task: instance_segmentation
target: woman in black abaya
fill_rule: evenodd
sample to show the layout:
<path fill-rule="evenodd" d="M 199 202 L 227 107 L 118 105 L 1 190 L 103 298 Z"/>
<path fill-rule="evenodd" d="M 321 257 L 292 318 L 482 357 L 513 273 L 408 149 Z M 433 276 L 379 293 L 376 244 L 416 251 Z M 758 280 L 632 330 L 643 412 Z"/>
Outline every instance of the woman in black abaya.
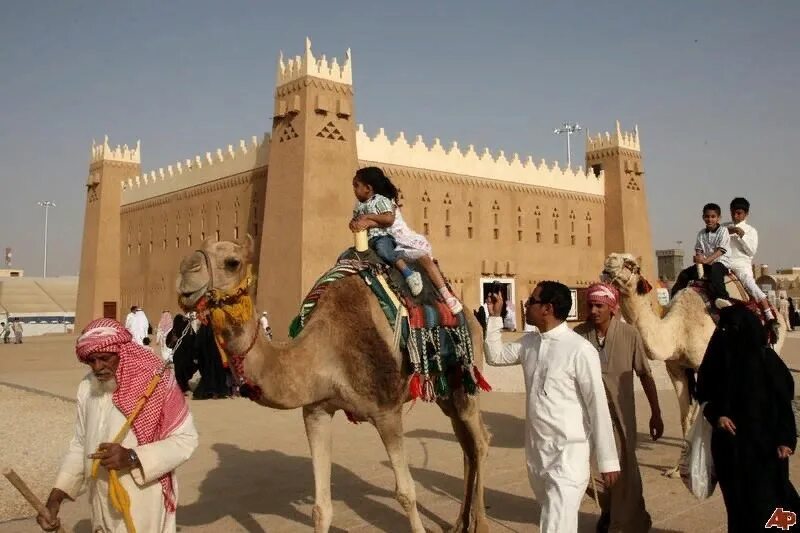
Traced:
<path fill-rule="evenodd" d="M 711 448 L 716 473 L 725 503 L 730 533 L 762 531 L 776 508 L 781 507 L 786 511 L 800 512 L 800 498 L 789 480 L 788 461 L 796 446 L 796 428 L 791 402 L 794 395 L 793 378 L 780 357 L 768 346 L 765 330 L 754 314 L 737 305 L 721 310 L 719 323 L 709 345 L 698 373 L 697 396 L 701 404 L 707 402 L 704 413 L 713 428 Z"/>

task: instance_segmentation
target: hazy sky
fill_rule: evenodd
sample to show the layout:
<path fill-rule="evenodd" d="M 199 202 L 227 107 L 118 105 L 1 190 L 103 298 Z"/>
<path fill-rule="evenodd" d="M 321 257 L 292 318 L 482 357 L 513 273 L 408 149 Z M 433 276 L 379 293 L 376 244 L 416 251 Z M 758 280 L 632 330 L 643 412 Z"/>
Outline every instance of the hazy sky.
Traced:
<path fill-rule="evenodd" d="M 43 215 L 35 202 L 48 199 L 58 203 L 50 215 L 49 275 L 78 273 L 86 176 L 91 139 L 109 135 L 112 144 L 142 141 L 143 169 L 151 170 L 270 130 L 275 67 L 279 49 L 291 56 L 302 53 L 305 35 L 312 37 L 315 54 L 342 57 L 349 46 L 353 52 L 356 118 L 372 134 L 382 126 L 391 137 L 398 132 L 468 144 L 549 159 L 564 159 L 563 139 L 551 133 L 564 120 L 577 121 L 592 131 L 612 129 L 617 118 L 627 128 L 639 123 L 655 247 L 671 247 L 680 239 L 687 250 L 701 224 L 700 207 L 710 200 L 726 205 L 734 195 L 746 195 L 752 202 L 751 222 L 760 230 L 761 245 L 757 259 L 774 267 L 800 264 L 800 243 L 797 236 L 800 194 L 795 154 L 800 148 L 800 36 L 800 1 L 709 1 L 411 2 L 240 2 L 181 1 L 159 2 L 3 1 L 0 6 L 0 209 L 4 220 L 0 248 L 13 247 L 15 264 L 31 275 L 41 275 Z M 582 162 L 584 141 L 581 136 L 572 160 Z"/>

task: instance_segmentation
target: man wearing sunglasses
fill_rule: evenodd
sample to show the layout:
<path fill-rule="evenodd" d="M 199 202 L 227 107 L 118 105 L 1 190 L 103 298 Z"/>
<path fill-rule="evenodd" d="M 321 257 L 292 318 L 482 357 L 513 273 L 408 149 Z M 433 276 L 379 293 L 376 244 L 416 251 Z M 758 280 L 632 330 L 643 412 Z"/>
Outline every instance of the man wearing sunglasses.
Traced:
<path fill-rule="evenodd" d="M 546 281 L 538 284 L 526 303 L 525 322 L 537 327 L 537 331 L 528 333 L 513 342 L 503 344 L 501 337 L 503 299 L 500 293 L 490 306 L 485 345 L 487 364 L 494 366 L 522 365 L 526 387 L 526 423 L 525 428 L 526 458 L 529 480 L 536 498 L 541 503 L 540 532 L 545 533 L 577 533 L 579 505 L 588 485 L 590 473 L 590 448 L 594 448 L 599 470 L 606 486 L 613 486 L 621 473 L 609 410 L 603 383 L 598 352 L 587 340 L 572 331 L 565 322 L 572 305 L 570 290 L 560 282 Z"/>

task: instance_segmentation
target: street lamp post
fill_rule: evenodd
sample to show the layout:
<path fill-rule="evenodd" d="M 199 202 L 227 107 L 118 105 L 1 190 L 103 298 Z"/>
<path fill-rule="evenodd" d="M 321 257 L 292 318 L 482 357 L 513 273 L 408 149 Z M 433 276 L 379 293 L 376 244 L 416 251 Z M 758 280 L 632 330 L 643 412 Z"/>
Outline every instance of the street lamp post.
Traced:
<path fill-rule="evenodd" d="M 571 144 L 570 139 L 572 135 L 576 134 L 582 130 L 582 128 L 579 124 L 575 123 L 564 122 L 561 128 L 556 128 L 553 133 L 559 135 L 564 134 L 566 135 L 567 157 L 567 167 L 571 167 Z"/>
<path fill-rule="evenodd" d="M 48 230 L 48 222 L 49 208 L 56 207 L 55 203 L 51 201 L 40 201 L 36 204 L 43 208 L 45 213 L 44 234 L 44 249 L 43 272 L 43 277 L 46 278 L 47 276 L 47 252 Z"/>

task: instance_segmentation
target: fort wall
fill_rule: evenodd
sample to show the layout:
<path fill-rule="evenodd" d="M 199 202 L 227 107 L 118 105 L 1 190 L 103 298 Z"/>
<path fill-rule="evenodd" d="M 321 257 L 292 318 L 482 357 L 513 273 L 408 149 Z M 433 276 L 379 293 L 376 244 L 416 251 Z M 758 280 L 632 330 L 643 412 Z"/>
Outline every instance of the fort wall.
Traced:
<path fill-rule="evenodd" d="M 219 148 L 214 152 L 206 152 L 203 156 L 197 155 L 192 159 L 186 159 L 171 165 L 130 177 L 122 181 L 122 205 L 127 205 L 239 174 L 253 169 L 268 166 L 270 138 L 267 133 L 259 140 L 257 136 L 252 136 L 249 142 L 240 139 L 238 146 L 230 145 L 225 149 Z"/>
<path fill-rule="evenodd" d="M 474 146 L 470 144 L 464 152 L 455 141 L 446 150 L 437 137 L 429 147 L 418 134 L 410 144 L 402 131 L 393 141 L 389 139 L 381 127 L 373 138 L 365 132 L 363 125 L 359 125 L 356 137 L 359 160 L 378 162 L 485 179 L 597 195 L 604 195 L 604 176 L 584 171 L 582 167 L 561 169 L 557 160 L 549 166 L 543 158 L 537 165 L 530 155 L 522 159 L 515 152 L 509 160 L 502 149 L 494 156 L 487 147 L 479 155 L 475 150 Z"/>
<path fill-rule="evenodd" d="M 640 256 L 647 275 L 653 262 L 643 166 L 638 128 L 587 135 L 585 170 L 498 152 L 450 143 L 446 149 L 438 138 L 427 144 L 419 135 L 410 142 L 402 131 L 391 141 L 382 128 L 371 137 L 355 121 L 350 50 L 342 61 L 313 56 L 309 39 L 303 55 L 278 60 L 271 133 L 142 173 L 140 143 L 133 148 L 93 143 L 90 160 L 78 311 L 81 316 L 93 317 L 113 307 L 119 319 L 133 303 L 144 307 L 153 324 L 162 310 L 177 311 L 174 285 L 180 260 L 208 239 L 237 240 L 249 233 L 256 238 L 257 309 L 270 311 L 277 336 L 283 337 L 304 293 L 353 239 L 347 227 L 354 199 L 350 181 L 357 167 L 380 166 L 399 187 L 401 210 L 411 228 L 427 237 L 457 295 L 471 308 L 480 304 L 482 284 L 498 278 L 510 285 L 519 328 L 523 327 L 520 303 L 541 280 L 556 279 L 576 289 L 594 281 L 608 251 L 627 251 Z"/>

